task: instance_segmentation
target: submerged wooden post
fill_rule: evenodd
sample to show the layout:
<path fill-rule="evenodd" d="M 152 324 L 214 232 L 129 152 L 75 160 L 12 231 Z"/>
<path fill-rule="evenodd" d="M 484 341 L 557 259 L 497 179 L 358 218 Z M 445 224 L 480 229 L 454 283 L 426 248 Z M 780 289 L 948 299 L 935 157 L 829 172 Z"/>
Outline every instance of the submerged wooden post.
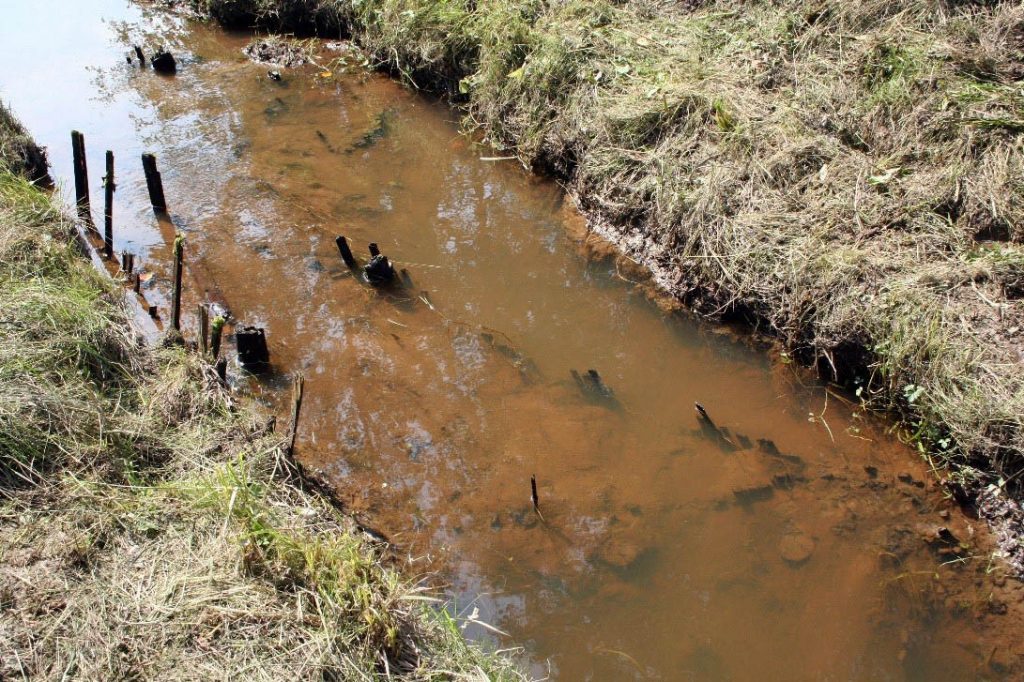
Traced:
<path fill-rule="evenodd" d="M 371 242 L 368 246 L 369 254 L 370 252 L 371 257 L 375 257 L 381 254 L 378 244 Z"/>
<path fill-rule="evenodd" d="M 288 456 L 290 459 L 294 454 L 294 450 L 297 434 L 297 429 L 304 388 L 304 379 L 301 374 L 297 374 L 294 379 L 292 399 L 291 428 L 289 437 Z"/>
<path fill-rule="evenodd" d="M 154 154 L 145 152 L 142 156 L 142 161 L 150 200 L 154 211 L 160 213 L 167 213 L 167 208 L 166 201 L 162 184 L 162 178 L 160 173 L 157 169 L 156 158 Z"/>
<path fill-rule="evenodd" d="M 183 253 L 184 237 L 180 235 L 175 237 L 173 249 L 173 256 L 174 260 L 173 267 L 172 316 L 172 326 L 176 331 L 180 331 L 180 319 L 183 269 Z"/>
<path fill-rule="evenodd" d="M 104 252 L 107 258 L 113 258 L 113 195 L 115 187 L 114 176 L 114 156 L 112 151 L 106 150 L 106 173 L 104 177 Z"/>
<path fill-rule="evenodd" d="M 84 142 L 84 136 L 81 132 L 74 130 L 71 133 L 73 157 L 73 165 L 75 180 L 76 204 L 79 214 L 88 218 L 90 214 L 90 204 L 87 165 Z"/>
<path fill-rule="evenodd" d="M 335 241 L 341 256 L 346 265 L 351 268 L 354 268 L 358 265 L 345 236 L 338 236 Z"/>
<path fill-rule="evenodd" d="M 201 355 L 205 357 L 208 351 L 209 345 L 209 311 L 208 306 L 204 303 L 200 303 L 197 310 L 199 325 L 199 347 Z"/>
<path fill-rule="evenodd" d="M 256 327 L 244 326 L 235 330 L 235 338 L 239 362 L 246 369 L 253 372 L 261 372 L 269 366 L 269 352 L 267 348 L 265 329 Z"/>

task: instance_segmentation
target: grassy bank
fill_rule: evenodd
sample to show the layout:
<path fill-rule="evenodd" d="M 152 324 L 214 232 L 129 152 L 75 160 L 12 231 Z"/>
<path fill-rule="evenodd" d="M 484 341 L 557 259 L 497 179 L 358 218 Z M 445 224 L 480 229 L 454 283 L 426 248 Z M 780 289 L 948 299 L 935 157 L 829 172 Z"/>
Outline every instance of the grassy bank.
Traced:
<path fill-rule="evenodd" d="M 5 123 L 0 141 L 0 675 L 0 679 L 457 679 L 521 679 L 508 661 L 467 647 L 456 624 L 428 600 L 422 589 L 387 566 L 383 548 L 376 547 L 326 500 L 306 488 L 265 418 L 222 389 L 208 362 L 172 342 L 156 349 L 140 345 L 125 313 L 119 286 L 94 270 L 75 244 L 72 225 L 45 194 L 16 173 L 27 139 L 14 123 Z M 10 130 L 23 137 L 11 145 Z"/>
<path fill-rule="evenodd" d="M 227 25 L 353 36 L 386 67 L 418 86 L 449 93 L 466 107 L 467 122 L 532 166 L 562 177 L 596 227 L 652 268 L 663 285 L 695 309 L 712 316 L 744 318 L 783 340 L 800 360 L 816 364 L 823 375 L 848 385 L 873 406 L 898 409 L 922 447 L 1011 477 L 1024 467 L 1024 87 L 1024 10 L 1018 2 L 780 0 L 773 3 L 541 0 L 196 0 L 192 3 Z"/>

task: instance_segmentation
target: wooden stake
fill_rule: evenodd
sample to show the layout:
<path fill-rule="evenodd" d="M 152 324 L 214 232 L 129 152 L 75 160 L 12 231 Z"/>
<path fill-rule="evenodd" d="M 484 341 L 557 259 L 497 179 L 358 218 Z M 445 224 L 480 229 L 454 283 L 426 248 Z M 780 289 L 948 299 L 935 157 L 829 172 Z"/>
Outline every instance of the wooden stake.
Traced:
<path fill-rule="evenodd" d="M 201 355 L 205 357 L 209 348 L 209 311 L 208 306 L 204 303 L 198 304 L 199 334 L 199 346 Z"/>
<path fill-rule="evenodd" d="M 353 255 L 345 236 L 338 236 L 335 241 L 341 256 L 346 265 L 351 268 L 355 268 L 357 266 L 357 262 Z"/>
<path fill-rule="evenodd" d="M 106 153 L 106 173 L 104 177 L 104 252 L 107 258 L 113 258 L 113 195 L 115 187 L 114 174 L 114 156 L 112 151 L 108 150 Z"/>
<path fill-rule="evenodd" d="M 151 203 L 154 211 L 158 213 L 167 213 L 167 206 L 162 183 L 162 178 L 157 168 L 155 155 L 151 153 L 144 153 L 142 156 L 142 161 Z"/>
<path fill-rule="evenodd" d="M 536 479 L 535 475 L 531 475 L 531 497 L 533 505 L 534 510 L 538 515 L 540 514 L 539 505 L 539 501 L 537 489 Z"/>
<path fill-rule="evenodd" d="M 381 254 L 377 243 L 370 243 L 368 246 L 369 254 L 370 252 L 371 257 L 375 257 Z"/>
<path fill-rule="evenodd" d="M 292 404 L 290 439 L 288 449 L 288 458 L 293 457 L 297 433 L 298 422 L 303 395 L 304 383 L 303 375 L 299 374 L 295 376 L 293 387 Z"/>
<path fill-rule="evenodd" d="M 223 316 L 217 316 L 212 320 L 211 341 L 211 349 L 212 357 L 216 360 L 219 356 L 222 337 L 222 331 L 226 321 Z"/>
<path fill-rule="evenodd" d="M 180 331 L 180 322 L 183 264 L 183 254 L 184 236 L 178 235 L 175 239 L 173 249 L 173 256 L 174 260 L 173 267 L 172 318 L 172 328 L 177 331 Z"/>
<path fill-rule="evenodd" d="M 570 372 L 575 383 L 578 389 L 582 392 L 586 393 L 587 388 L 579 372 L 575 369 L 570 369 Z"/>
<path fill-rule="evenodd" d="M 91 221 L 91 216 L 87 165 L 84 142 L 84 136 L 80 131 L 71 131 L 76 197 L 76 205 L 81 216 Z"/>

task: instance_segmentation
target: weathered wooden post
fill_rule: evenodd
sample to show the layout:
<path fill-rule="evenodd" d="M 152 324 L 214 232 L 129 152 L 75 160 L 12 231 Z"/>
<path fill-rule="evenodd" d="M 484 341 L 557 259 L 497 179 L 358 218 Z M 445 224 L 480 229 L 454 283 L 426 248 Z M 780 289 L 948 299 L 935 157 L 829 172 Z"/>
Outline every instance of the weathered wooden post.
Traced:
<path fill-rule="evenodd" d="M 106 173 L 104 177 L 104 252 L 107 258 L 113 258 L 113 194 L 116 186 L 114 179 L 114 156 L 112 151 L 106 150 Z"/>
<path fill-rule="evenodd" d="M 347 240 L 345 236 L 338 236 L 335 241 L 341 256 L 346 265 L 351 268 L 355 268 L 357 266 L 357 262 L 352 252 Z"/>
<path fill-rule="evenodd" d="M 246 326 L 236 329 L 235 336 L 238 358 L 241 365 L 250 371 L 257 372 L 265 370 L 269 363 L 269 353 L 267 348 L 265 331 L 261 328 Z"/>
<path fill-rule="evenodd" d="M 208 351 L 209 345 L 209 311 L 208 306 L 204 303 L 200 303 L 197 309 L 199 328 L 199 347 L 201 356 L 205 357 Z"/>
<path fill-rule="evenodd" d="M 182 292 L 183 260 L 183 255 L 184 237 L 178 234 L 175 238 L 173 249 L 173 280 L 172 303 L 172 326 L 174 330 L 180 331 L 181 296 Z"/>
<path fill-rule="evenodd" d="M 162 178 L 160 173 L 157 169 L 156 158 L 154 154 L 150 153 L 143 153 L 142 160 L 150 201 L 154 211 L 158 213 L 167 213 L 167 206 L 162 183 Z"/>
<path fill-rule="evenodd" d="M 169 75 L 175 74 L 177 65 L 176 61 L 171 53 L 161 48 L 151 58 L 151 65 L 156 72 Z"/>
<path fill-rule="evenodd" d="M 304 385 L 304 379 L 301 374 L 297 374 L 294 379 L 292 401 L 291 426 L 288 450 L 288 457 L 292 458 L 294 454 L 294 449 L 297 436 L 297 430 L 299 417 L 303 395 Z"/>
<path fill-rule="evenodd" d="M 219 315 L 213 319 L 211 327 L 211 350 L 213 358 L 216 360 L 219 356 L 222 337 L 222 331 L 226 321 L 223 316 Z"/>
<path fill-rule="evenodd" d="M 79 214 L 90 220 L 90 203 L 87 164 L 84 142 L 84 136 L 81 132 L 74 130 L 71 133 L 73 157 L 73 167 L 75 179 L 76 203 Z"/>

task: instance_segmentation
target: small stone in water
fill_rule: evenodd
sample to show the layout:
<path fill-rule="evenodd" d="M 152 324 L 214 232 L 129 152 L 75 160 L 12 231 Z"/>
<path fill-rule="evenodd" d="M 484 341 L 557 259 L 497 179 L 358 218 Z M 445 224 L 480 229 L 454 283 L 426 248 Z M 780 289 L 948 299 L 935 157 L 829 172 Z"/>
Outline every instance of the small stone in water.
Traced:
<path fill-rule="evenodd" d="M 813 552 L 815 547 L 814 540 L 808 536 L 802 533 L 795 533 L 784 536 L 780 543 L 779 548 L 782 558 L 787 562 L 794 565 L 798 565 L 803 563 L 809 559 Z"/>

